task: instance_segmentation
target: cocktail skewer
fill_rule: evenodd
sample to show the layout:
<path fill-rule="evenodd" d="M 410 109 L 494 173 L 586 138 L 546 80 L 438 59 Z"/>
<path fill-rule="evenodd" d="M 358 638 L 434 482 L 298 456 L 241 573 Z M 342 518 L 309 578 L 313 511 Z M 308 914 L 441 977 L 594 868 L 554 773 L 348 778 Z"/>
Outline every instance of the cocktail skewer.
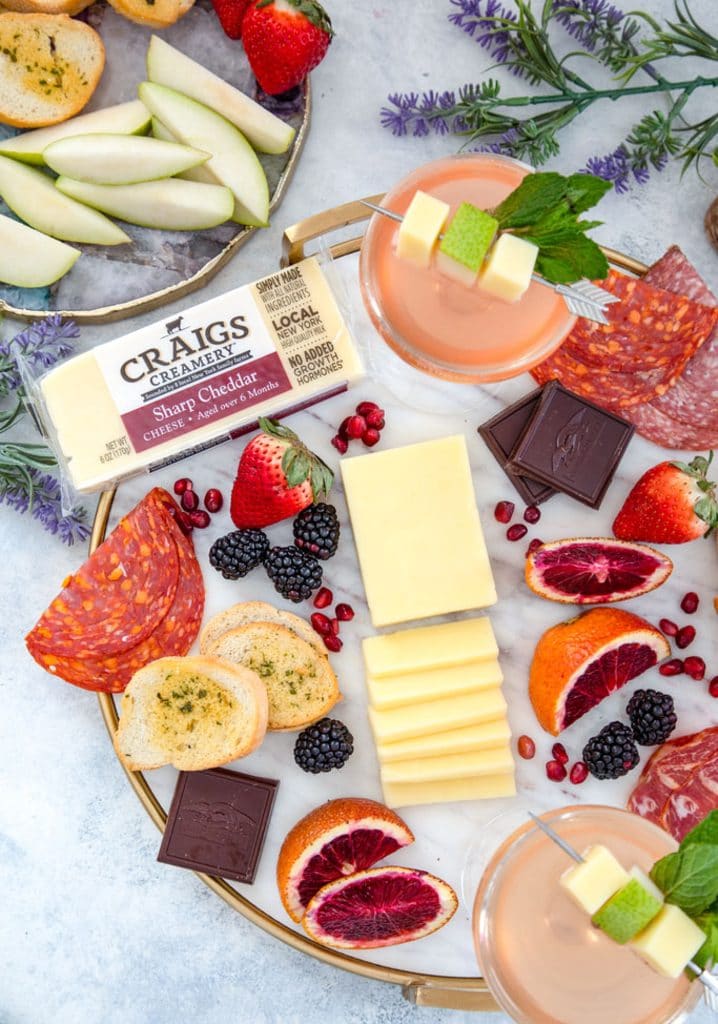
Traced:
<path fill-rule="evenodd" d="M 595 285 L 587 279 L 583 279 L 571 285 L 559 284 L 549 281 L 534 272 L 532 279 L 544 286 L 552 289 L 563 298 L 569 311 L 575 315 L 603 324 L 609 323 L 604 313 L 605 308 L 611 304 L 620 301 L 618 297 Z M 402 215 L 366 200 L 361 200 L 362 204 L 374 211 L 399 223 L 404 222 Z"/>
<path fill-rule="evenodd" d="M 578 851 L 543 820 L 532 812 L 528 812 L 529 816 L 537 827 L 572 859 L 578 863 L 584 863 L 584 859 Z M 718 977 L 706 969 L 703 969 L 693 961 L 688 961 L 687 967 L 705 987 L 711 996 L 711 1008 L 716 1009 L 713 1000 L 718 997 Z"/>

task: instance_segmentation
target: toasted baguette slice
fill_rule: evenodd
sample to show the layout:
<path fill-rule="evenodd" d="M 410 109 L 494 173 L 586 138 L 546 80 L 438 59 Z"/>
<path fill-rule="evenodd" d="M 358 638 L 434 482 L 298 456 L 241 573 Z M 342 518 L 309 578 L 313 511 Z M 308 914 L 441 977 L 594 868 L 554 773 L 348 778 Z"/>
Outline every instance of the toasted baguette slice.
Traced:
<path fill-rule="evenodd" d="M 210 653 L 214 645 L 222 634 L 241 626 L 256 622 L 275 623 L 287 628 L 313 647 L 321 656 L 326 657 L 327 652 L 321 639 L 308 622 L 293 613 L 279 609 L 265 602 L 256 601 L 238 603 L 213 617 L 205 626 L 200 636 L 200 653 Z"/>
<path fill-rule="evenodd" d="M 274 731 L 297 730 L 324 716 L 341 698 L 337 680 L 327 658 L 283 625 L 261 622 L 254 622 L 223 633 L 211 648 L 211 655 L 234 665 L 242 665 L 256 672 L 266 687 L 269 704 L 268 728 Z"/>
<path fill-rule="evenodd" d="M 105 49 L 99 34 L 89 26 L 66 15 L 6 13 L 0 14 L 0 122 L 19 127 L 38 127 L 57 123 L 77 114 L 89 101 L 100 79 L 105 63 Z"/>
<path fill-rule="evenodd" d="M 95 0 L 3 0 L 2 7 L 9 11 L 24 13 L 65 14 L 72 16 L 77 14 L 92 4 Z"/>
<path fill-rule="evenodd" d="M 168 657 L 154 661 L 137 672 L 130 681 L 121 701 L 119 725 L 114 737 L 115 750 L 121 760 L 129 770 L 144 770 L 171 764 L 179 770 L 201 770 L 219 766 L 248 755 L 261 743 L 266 731 L 268 706 L 266 689 L 256 673 L 246 668 L 209 657 Z"/>
<path fill-rule="evenodd" d="M 165 28 L 173 24 L 191 9 L 194 4 L 195 0 L 155 0 L 151 4 L 146 0 L 107 0 L 117 13 L 136 23 L 158 29 Z"/>

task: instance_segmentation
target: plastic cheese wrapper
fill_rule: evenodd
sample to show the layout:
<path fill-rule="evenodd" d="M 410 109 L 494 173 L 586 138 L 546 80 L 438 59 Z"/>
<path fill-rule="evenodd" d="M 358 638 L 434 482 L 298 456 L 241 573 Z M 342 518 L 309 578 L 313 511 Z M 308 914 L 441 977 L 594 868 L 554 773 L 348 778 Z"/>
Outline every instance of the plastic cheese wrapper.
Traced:
<path fill-rule="evenodd" d="M 33 381 L 24 380 L 35 417 L 57 456 L 58 462 L 72 487 L 81 494 L 97 491 L 138 473 L 155 469 L 256 428 L 258 416 L 281 417 L 346 390 L 363 372 L 360 358 L 326 273 L 316 256 L 73 357 Z"/>

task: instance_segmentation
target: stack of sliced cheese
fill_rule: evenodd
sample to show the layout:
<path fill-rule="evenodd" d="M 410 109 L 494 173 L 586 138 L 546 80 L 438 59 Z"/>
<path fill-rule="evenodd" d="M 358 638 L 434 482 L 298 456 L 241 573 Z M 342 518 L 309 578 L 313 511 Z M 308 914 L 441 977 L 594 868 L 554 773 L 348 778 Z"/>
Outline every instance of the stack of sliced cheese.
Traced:
<path fill-rule="evenodd" d="M 509 796 L 515 793 L 514 768 L 497 646 L 489 619 L 480 617 L 365 638 L 363 646 L 370 706 L 369 714 L 378 753 L 385 803 L 392 806 Z"/>

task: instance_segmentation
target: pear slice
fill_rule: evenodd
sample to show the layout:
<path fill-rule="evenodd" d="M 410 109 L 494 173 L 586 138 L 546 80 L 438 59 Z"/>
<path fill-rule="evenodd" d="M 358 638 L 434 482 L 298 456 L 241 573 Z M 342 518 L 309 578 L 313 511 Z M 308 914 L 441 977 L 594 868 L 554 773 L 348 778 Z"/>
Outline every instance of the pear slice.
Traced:
<path fill-rule="evenodd" d="M 206 161 L 211 154 L 172 142 L 162 141 L 150 137 L 103 133 L 73 136 L 53 143 L 44 152 L 45 163 L 59 174 L 98 184 L 128 184 L 170 177 Z"/>
<path fill-rule="evenodd" d="M 133 224 L 165 230 L 197 230 L 215 226 L 231 218 L 235 201 L 230 190 L 222 186 L 196 183 L 173 178 L 127 185 L 98 185 L 61 176 L 57 181 L 57 187 L 65 194 L 83 203 Z"/>
<path fill-rule="evenodd" d="M 150 81 L 179 91 L 216 111 L 237 127 L 255 148 L 262 152 L 275 154 L 285 152 L 292 143 L 295 133 L 293 128 L 237 89 L 154 34 L 148 47 L 147 60 L 148 77 Z"/>
<path fill-rule="evenodd" d="M 52 143 L 59 139 L 75 135 L 102 132 L 131 135 L 142 134 L 148 130 L 150 122 L 150 114 L 139 100 L 133 100 L 122 104 L 82 114 L 55 125 L 22 133 L 11 138 L 0 140 L 0 153 L 24 162 L 39 165 L 43 164 L 43 152 Z"/>
<path fill-rule="evenodd" d="M 145 82 L 139 86 L 140 99 L 154 116 L 159 119 L 179 142 L 212 153 L 211 157 L 203 166 L 217 182 L 231 189 L 235 198 L 234 220 L 240 223 L 255 226 L 267 226 L 269 210 L 269 191 L 265 173 L 253 149 L 238 129 L 212 110 L 180 93 L 161 85 Z"/>
<path fill-rule="evenodd" d="M 179 174 L 178 177 L 189 180 L 211 184 L 216 184 L 217 182 L 210 172 L 201 164 L 199 164 Z M 172 134 L 157 118 L 153 117 L 152 120 L 151 131 L 154 138 L 161 141 L 177 143 L 177 139 Z"/>
<path fill-rule="evenodd" d="M 82 242 L 101 245 L 116 245 L 131 242 L 129 236 L 109 219 L 64 195 L 56 187 L 53 180 L 41 170 L 0 155 L 0 195 L 11 210 L 30 226 L 43 233 L 66 241 Z"/>
<path fill-rule="evenodd" d="M 44 287 L 53 283 L 70 270 L 80 255 L 80 251 L 24 225 L 4 215 L 0 215 L 0 282 L 22 288 Z"/>
<path fill-rule="evenodd" d="M 610 898 L 592 917 L 592 923 L 619 944 L 624 944 L 635 938 L 658 914 L 663 904 L 663 900 L 658 898 L 644 886 L 638 878 L 632 877 L 630 881 Z"/>

